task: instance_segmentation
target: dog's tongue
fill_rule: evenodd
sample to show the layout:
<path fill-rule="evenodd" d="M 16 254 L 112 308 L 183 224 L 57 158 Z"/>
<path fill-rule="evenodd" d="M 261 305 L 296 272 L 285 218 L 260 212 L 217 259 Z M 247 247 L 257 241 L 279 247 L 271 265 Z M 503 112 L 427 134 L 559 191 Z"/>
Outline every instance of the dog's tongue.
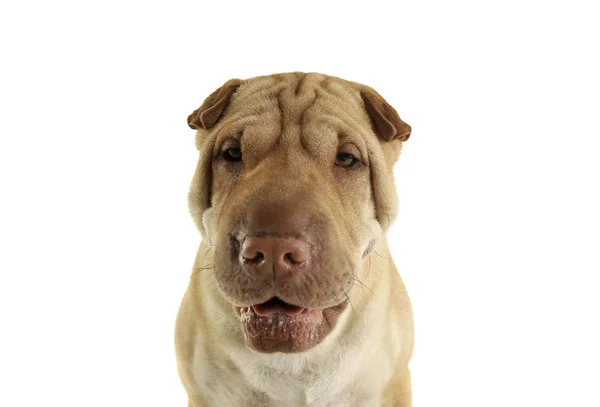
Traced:
<path fill-rule="evenodd" d="M 251 306 L 256 314 L 261 317 L 265 317 L 281 312 L 288 316 L 295 316 L 300 314 L 306 309 L 304 308 L 286 303 L 277 298 L 273 298 L 268 301 L 264 303 Z"/>

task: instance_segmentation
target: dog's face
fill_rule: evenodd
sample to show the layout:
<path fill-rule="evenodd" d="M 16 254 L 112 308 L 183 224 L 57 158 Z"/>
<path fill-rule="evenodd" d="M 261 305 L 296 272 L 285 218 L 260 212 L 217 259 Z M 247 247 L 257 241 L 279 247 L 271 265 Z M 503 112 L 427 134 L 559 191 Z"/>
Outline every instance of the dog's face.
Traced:
<path fill-rule="evenodd" d="M 247 345 L 254 350 L 264 352 L 294 352 L 306 350 L 318 344 L 334 327 L 338 317 L 347 305 L 348 294 L 363 277 L 361 265 L 396 214 L 396 198 L 390 171 L 403 143 L 410 134 L 410 128 L 376 92 L 364 86 L 323 75 L 294 73 L 255 78 L 247 81 L 231 80 L 208 97 L 202 106 L 188 117 L 189 126 L 198 130 L 197 142 L 201 157 L 190 190 L 189 203 L 195 222 L 214 252 L 212 268 L 221 293 L 239 316 Z"/>

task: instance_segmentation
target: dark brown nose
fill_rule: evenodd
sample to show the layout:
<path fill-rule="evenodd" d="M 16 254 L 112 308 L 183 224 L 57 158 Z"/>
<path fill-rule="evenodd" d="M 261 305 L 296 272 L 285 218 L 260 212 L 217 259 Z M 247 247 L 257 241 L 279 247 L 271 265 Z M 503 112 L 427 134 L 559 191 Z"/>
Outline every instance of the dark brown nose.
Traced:
<path fill-rule="evenodd" d="M 259 277 L 274 276 L 301 269 L 307 265 L 310 255 L 310 248 L 307 243 L 297 239 L 291 238 L 265 237 L 246 237 L 242 244 L 240 254 L 240 261 L 244 269 L 250 274 Z"/>

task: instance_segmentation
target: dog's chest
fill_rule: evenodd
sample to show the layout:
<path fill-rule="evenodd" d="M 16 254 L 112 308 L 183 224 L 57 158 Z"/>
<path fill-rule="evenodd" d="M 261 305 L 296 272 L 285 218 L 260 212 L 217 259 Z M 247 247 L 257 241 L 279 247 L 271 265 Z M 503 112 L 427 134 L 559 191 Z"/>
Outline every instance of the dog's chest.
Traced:
<path fill-rule="evenodd" d="M 206 364 L 200 369 L 205 371 L 195 377 L 204 394 L 209 394 L 214 406 L 269 407 L 381 407 L 382 384 L 387 381 L 390 373 L 385 356 L 378 353 L 367 355 L 356 349 L 347 349 L 331 357 L 325 358 L 318 357 L 313 361 L 301 356 L 280 354 L 276 355 L 236 354 L 237 358 L 232 364 L 213 364 L 208 373 Z M 208 377 L 221 378 L 208 384 L 203 378 Z M 378 366 L 378 369 L 372 369 L 368 366 Z"/>
<path fill-rule="evenodd" d="M 347 371 L 339 369 L 329 369 L 325 368 L 321 371 L 306 371 L 295 375 L 288 372 L 279 372 L 275 370 L 266 370 L 255 376 L 254 385 L 258 386 L 269 402 L 268 406 L 313 407 L 380 407 L 379 394 L 356 383 L 356 378 L 350 377 Z"/>

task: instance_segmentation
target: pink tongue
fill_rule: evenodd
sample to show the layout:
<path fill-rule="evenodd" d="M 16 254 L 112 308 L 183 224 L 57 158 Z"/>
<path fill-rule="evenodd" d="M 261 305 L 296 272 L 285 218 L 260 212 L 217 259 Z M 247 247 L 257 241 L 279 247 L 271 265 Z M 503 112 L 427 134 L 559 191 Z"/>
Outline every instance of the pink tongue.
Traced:
<path fill-rule="evenodd" d="M 281 312 L 288 316 L 295 316 L 300 314 L 306 309 L 301 307 L 288 304 L 280 300 L 276 299 L 274 300 L 270 300 L 262 304 L 253 305 L 252 307 L 254 311 L 257 315 L 261 317 L 265 317 Z"/>

